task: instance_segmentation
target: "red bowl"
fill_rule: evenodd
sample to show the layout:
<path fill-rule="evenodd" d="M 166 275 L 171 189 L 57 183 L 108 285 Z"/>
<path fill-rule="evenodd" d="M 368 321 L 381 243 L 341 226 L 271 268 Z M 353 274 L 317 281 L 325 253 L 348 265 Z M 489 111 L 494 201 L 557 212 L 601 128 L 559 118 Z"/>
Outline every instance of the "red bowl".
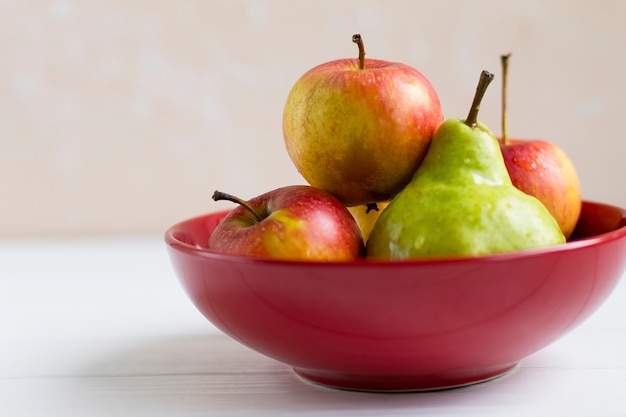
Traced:
<path fill-rule="evenodd" d="M 293 367 L 296 373 L 310 381 L 338 388 L 381 391 L 430 390 L 466 385 L 491 379 L 510 371 L 523 358 L 547 346 L 589 317 L 611 293 L 624 271 L 626 263 L 626 209 L 585 201 L 576 233 L 568 243 L 548 248 L 479 257 L 412 261 L 304 262 L 264 259 L 220 254 L 205 247 L 211 233 L 226 212 L 213 213 L 178 223 L 166 232 L 165 237 L 174 270 L 191 300 L 203 315 L 225 333 L 250 348 Z"/>

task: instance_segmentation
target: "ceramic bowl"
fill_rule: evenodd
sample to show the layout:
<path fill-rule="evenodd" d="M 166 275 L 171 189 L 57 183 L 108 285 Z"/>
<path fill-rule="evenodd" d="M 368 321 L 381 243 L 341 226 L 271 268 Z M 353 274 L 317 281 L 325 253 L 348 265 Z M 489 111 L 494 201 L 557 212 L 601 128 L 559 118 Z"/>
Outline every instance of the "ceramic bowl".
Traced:
<path fill-rule="evenodd" d="M 337 388 L 374 391 L 406 391 L 439 389 L 462 386 L 492 379 L 506 373 L 527 356 L 547 346 L 574 328 L 593 313 L 611 293 L 624 271 L 626 263 L 626 209 L 600 203 L 584 202 L 581 217 L 574 236 L 568 243 L 549 248 L 478 257 L 414 261 L 300 262 L 225 255 L 205 248 L 208 238 L 226 212 L 213 213 L 180 222 L 166 231 L 165 238 L 174 269 L 184 289 L 199 311 L 211 322 L 225 333 L 253 350 L 291 366 L 298 375 L 310 381 Z"/>

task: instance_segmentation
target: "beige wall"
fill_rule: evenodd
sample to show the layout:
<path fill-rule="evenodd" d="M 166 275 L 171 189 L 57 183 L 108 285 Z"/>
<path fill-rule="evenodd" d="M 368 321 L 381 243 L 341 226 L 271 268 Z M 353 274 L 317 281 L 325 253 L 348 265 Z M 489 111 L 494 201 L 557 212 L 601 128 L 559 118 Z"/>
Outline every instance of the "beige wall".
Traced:
<path fill-rule="evenodd" d="M 0 236 L 114 233 L 162 233 L 171 223 L 226 206 L 211 201 L 210 194 L 217 188 L 248 198 L 282 185 L 303 182 L 286 155 L 281 134 L 281 109 L 291 85 L 304 71 L 320 62 L 357 55 L 350 35 L 361 32 L 369 57 L 406 62 L 421 70 L 438 89 L 446 116 L 465 117 L 480 69 L 488 69 L 500 76 L 499 54 L 512 51 L 510 75 L 509 132 L 512 136 L 541 137 L 555 142 L 569 153 L 580 173 L 585 198 L 626 206 L 622 161 L 626 148 L 623 124 L 626 90 L 626 1 L 491 0 L 473 1 L 263 1 L 1 0 L 0 5 Z M 494 82 L 482 108 L 482 119 L 499 134 L 499 84 Z"/>

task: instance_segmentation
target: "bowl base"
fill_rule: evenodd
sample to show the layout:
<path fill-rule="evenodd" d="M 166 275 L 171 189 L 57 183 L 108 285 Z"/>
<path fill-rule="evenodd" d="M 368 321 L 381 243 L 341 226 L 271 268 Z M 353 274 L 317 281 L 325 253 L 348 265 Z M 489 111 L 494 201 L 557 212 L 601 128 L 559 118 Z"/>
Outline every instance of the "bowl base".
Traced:
<path fill-rule="evenodd" d="M 332 388 L 355 391 L 378 392 L 418 392 L 444 390 L 464 387 L 493 380 L 503 376 L 515 370 L 519 362 L 484 369 L 484 368 L 469 371 L 422 375 L 362 375 L 320 371 L 297 368 L 293 368 L 295 373 L 308 382 Z"/>

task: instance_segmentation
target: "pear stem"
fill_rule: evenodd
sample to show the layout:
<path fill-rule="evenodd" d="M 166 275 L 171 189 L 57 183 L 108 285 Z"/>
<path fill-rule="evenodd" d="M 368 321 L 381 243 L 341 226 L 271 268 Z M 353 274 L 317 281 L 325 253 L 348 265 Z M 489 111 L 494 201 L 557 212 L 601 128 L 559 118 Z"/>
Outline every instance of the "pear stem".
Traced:
<path fill-rule="evenodd" d="M 501 106 L 501 110 L 502 136 L 501 138 L 503 147 L 506 143 L 508 138 L 507 125 L 507 96 L 508 74 L 508 62 L 511 55 L 510 53 L 501 55 L 502 74 L 502 87 Z"/>
<path fill-rule="evenodd" d="M 493 80 L 494 76 L 493 74 L 487 71 L 483 70 L 481 73 L 479 81 L 477 86 L 476 91 L 470 110 L 464 124 L 472 128 L 477 127 L 477 123 L 478 113 L 480 108 L 480 104 L 489 84 Z"/>
<path fill-rule="evenodd" d="M 249 211 L 255 218 L 259 222 L 263 221 L 261 217 L 248 202 L 238 197 L 216 190 L 212 195 L 212 199 L 215 201 L 225 200 L 230 201 L 236 203 L 240 205 Z"/>
<path fill-rule="evenodd" d="M 365 50 L 362 38 L 360 34 L 354 34 L 352 37 L 352 42 L 356 43 L 358 47 L 359 51 L 358 59 L 359 61 L 359 69 L 362 69 L 361 70 L 365 68 Z"/>

